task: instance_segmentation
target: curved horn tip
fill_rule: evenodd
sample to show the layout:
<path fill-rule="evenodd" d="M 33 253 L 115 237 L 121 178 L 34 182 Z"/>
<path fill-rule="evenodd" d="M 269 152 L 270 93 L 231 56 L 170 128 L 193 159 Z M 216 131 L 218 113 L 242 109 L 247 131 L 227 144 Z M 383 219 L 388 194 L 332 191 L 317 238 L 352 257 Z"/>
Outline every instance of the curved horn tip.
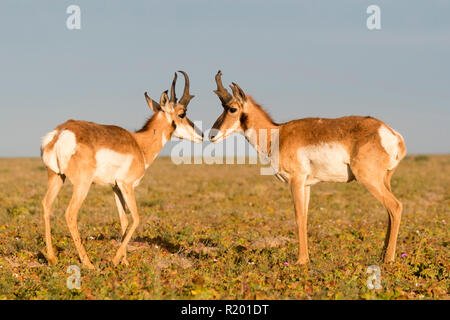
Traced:
<path fill-rule="evenodd" d="M 182 73 L 185 79 L 185 86 L 184 88 L 183 95 L 179 102 L 182 105 L 186 106 L 190 103 L 189 102 L 194 96 L 189 94 L 189 82 L 190 84 L 189 78 L 186 72 L 179 70 L 178 72 Z"/>
<path fill-rule="evenodd" d="M 233 85 L 240 90 L 243 91 L 238 84 L 237 84 L 233 82 L 232 83 Z"/>
<path fill-rule="evenodd" d="M 177 74 L 175 71 L 174 76 L 171 86 L 170 93 L 170 100 L 171 102 L 175 102 L 177 101 L 175 89 L 177 78 Z"/>
<path fill-rule="evenodd" d="M 182 73 L 185 78 L 189 79 L 189 78 L 186 72 L 182 70 L 180 70 L 176 71 Z"/>
<path fill-rule="evenodd" d="M 176 82 L 177 78 L 177 74 L 175 71 L 174 76 L 172 83 L 173 84 Z"/>

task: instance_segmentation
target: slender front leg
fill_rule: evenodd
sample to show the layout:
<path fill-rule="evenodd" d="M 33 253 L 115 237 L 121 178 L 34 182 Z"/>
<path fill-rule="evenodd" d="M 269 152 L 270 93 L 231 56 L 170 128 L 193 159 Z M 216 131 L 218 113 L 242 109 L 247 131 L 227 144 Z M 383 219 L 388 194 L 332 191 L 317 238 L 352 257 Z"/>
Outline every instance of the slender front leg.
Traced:
<path fill-rule="evenodd" d="M 123 241 L 125 236 L 128 225 L 128 219 L 126 213 L 126 204 L 124 199 L 122 193 L 118 187 L 118 186 L 113 187 L 113 188 L 115 196 L 115 200 L 119 215 L 121 227 L 121 242 Z M 128 265 L 127 256 L 127 252 L 126 249 L 124 255 L 122 259 L 122 263 Z"/>
<path fill-rule="evenodd" d="M 309 186 L 305 186 L 305 203 L 304 201 L 305 207 L 305 213 L 307 216 L 309 208 L 310 194 L 310 186 L 308 185 Z"/>
<path fill-rule="evenodd" d="M 125 201 L 122 194 L 120 190 L 116 185 L 113 189 L 115 196 L 115 202 L 118 210 L 121 227 L 121 231 L 122 241 L 128 226 L 128 219 L 126 213 L 126 206 Z"/>
<path fill-rule="evenodd" d="M 305 176 L 294 176 L 290 182 L 291 191 L 293 196 L 298 233 L 299 246 L 298 250 L 298 259 L 296 264 L 304 264 L 310 261 L 309 260 L 307 242 L 307 202 L 306 195 L 309 199 L 309 186 L 306 192 L 305 183 Z"/>
<path fill-rule="evenodd" d="M 117 265 L 122 257 L 126 256 L 127 245 L 131 238 L 135 230 L 139 224 L 139 219 L 134 193 L 134 189 L 132 185 L 118 184 L 119 187 L 124 197 L 126 203 L 128 207 L 132 214 L 133 222 L 130 228 L 126 234 L 115 256 L 112 261 L 113 261 L 114 265 Z M 126 260 L 123 262 L 127 263 Z"/>

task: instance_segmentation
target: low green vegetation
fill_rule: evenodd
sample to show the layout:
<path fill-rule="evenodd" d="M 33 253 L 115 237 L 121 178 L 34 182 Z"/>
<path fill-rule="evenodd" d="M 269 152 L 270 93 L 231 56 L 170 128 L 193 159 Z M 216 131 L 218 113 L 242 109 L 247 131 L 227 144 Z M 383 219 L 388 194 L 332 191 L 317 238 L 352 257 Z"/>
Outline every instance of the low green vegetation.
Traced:
<path fill-rule="evenodd" d="M 120 236 L 120 225 L 112 191 L 109 187 L 93 186 L 79 214 L 79 229 L 87 251 L 97 270 L 81 269 L 81 289 L 69 290 L 66 285 L 69 265 L 81 265 L 64 219 L 64 211 L 70 199 L 72 187 L 67 181 L 54 205 L 52 221 L 53 240 L 59 262 L 56 266 L 49 266 L 41 252 L 44 248 L 41 201 L 46 189 L 46 172 L 40 159 L 0 159 L 0 299 L 449 299 L 449 290 L 450 156 L 427 156 L 408 156 L 402 163 L 393 178 L 392 189 L 404 206 L 395 262 L 383 265 L 380 259 L 387 223 L 387 212 L 359 183 L 339 184 L 324 183 L 312 187 L 308 230 L 311 263 L 305 266 L 294 266 L 297 251 L 296 232 L 292 201 L 288 186 L 269 176 L 261 176 L 257 165 L 174 165 L 167 157 L 157 159 L 136 191 L 141 223 L 130 243 L 128 257 L 130 265 L 113 267 L 110 261 L 118 247 Z M 370 290 L 367 286 L 367 267 L 377 264 L 381 270 L 381 289 Z"/>

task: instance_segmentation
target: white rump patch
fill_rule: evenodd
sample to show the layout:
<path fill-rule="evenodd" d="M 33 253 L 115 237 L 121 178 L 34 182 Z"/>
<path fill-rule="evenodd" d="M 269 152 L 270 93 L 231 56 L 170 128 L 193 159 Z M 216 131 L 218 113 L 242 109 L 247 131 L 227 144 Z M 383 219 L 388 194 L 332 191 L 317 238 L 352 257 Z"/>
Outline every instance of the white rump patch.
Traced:
<path fill-rule="evenodd" d="M 307 175 L 307 180 L 306 182 L 308 185 L 323 181 L 345 182 L 349 181 L 349 169 L 350 157 L 344 146 L 338 143 L 323 143 L 316 145 L 312 145 L 299 148 L 297 152 L 298 160 L 300 162 L 302 169 Z"/>
<path fill-rule="evenodd" d="M 386 152 L 389 156 L 389 170 L 393 169 L 397 165 L 399 161 L 398 157 L 399 147 L 399 139 L 400 133 L 398 136 L 390 131 L 386 126 L 382 125 L 378 131 L 380 138 L 382 147 L 384 148 Z"/>
<path fill-rule="evenodd" d="M 59 136 L 57 141 L 56 141 L 55 145 L 56 159 L 57 157 L 60 173 L 64 173 L 65 169 L 66 169 L 71 157 L 75 152 L 76 146 L 76 138 L 75 134 L 71 131 L 67 130 L 63 130 Z"/>
<path fill-rule="evenodd" d="M 55 172 L 59 173 L 59 170 L 56 158 L 56 154 L 54 151 L 54 147 L 53 149 L 49 151 L 45 151 L 46 146 L 53 140 L 55 136 L 58 132 L 57 130 L 53 130 L 47 134 L 42 138 L 41 147 L 41 157 L 45 165 L 49 168 Z"/>
<path fill-rule="evenodd" d="M 41 146 L 42 158 L 46 166 L 52 170 L 57 173 L 64 174 L 66 168 L 71 157 L 76 151 L 76 137 L 74 133 L 68 130 L 63 130 L 59 135 L 52 149 L 46 151 L 45 148 L 53 139 L 57 131 L 55 130 L 48 134 L 43 138 Z"/>
<path fill-rule="evenodd" d="M 41 145 L 41 154 L 45 148 L 54 138 L 54 136 L 59 132 L 56 129 L 48 133 L 42 138 Z"/>
<path fill-rule="evenodd" d="M 118 181 L 122 181 L 126 179 L 131 164 L 133 159 L 133 156 L 129 154 L 122 154 L 109 149 L 102 149 L 97 152 L 95 156 L 97 165 L 94 177 L 94 182 L 101 184 L 114 184 Z"/>

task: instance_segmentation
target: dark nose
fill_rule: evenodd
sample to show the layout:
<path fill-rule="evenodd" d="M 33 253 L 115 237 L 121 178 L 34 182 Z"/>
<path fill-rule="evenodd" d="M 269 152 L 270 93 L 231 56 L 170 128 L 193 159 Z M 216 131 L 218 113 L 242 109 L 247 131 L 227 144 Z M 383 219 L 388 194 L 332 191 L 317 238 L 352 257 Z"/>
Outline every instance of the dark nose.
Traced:
<path fill-rule="evenodd" d="M 210 140 L 215 138 L 216 135 L 217 137 L 217 135 L 219 131 L 220 130 L 218 130 L 214 128 L 212 128 L 209 134 L 209 138 Z"/>
<path fill-rule="evenodd" d="M 198 135 L 201 135 L 202 139 L 204 137 L 204 133 L 201 131 L 196 127 L 195 126 L 195 130 Z"/>

